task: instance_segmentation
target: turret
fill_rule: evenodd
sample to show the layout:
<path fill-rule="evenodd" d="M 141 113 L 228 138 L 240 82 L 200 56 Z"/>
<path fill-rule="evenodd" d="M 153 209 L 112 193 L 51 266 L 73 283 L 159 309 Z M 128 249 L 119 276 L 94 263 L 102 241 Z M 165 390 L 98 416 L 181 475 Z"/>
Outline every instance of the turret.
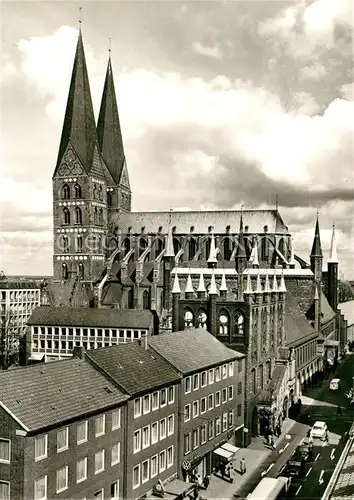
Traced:
<path fill-rule="evenodd" d="M 174 266 L 174 261 L 175 259 L 173 243 L 172 229 L 171 218 L 170 218 L 167 237 L 166 236 L 165 251 L 163 257 L 163 291 L 164 289 L 163 298 L 163 308 L 168 312 L 172 308 L 171 299 L 171 273 Z"/>
<path fill-rule="evenodd" d="M 216 308 L 216 304 L 218 292 L 216 285 L 215 277 L 215 273 L 214 269 L 211 276 L 211 280 L 208 292 L 209 296 L 208 305 L 208 331 L 214 335 L 218 334 L 217 333 L 217 323 Z"/>
<path fill-rule="evenodd" d="M 178 331 L 179 329 L 179 303 L 181 292 L 178 275 L 176 271 L 174 278 L 174 280 L 172 290 L 172 331 Z"/>
<path fill-rule="evenodd" d="M 197 290 L 197 292 L 198 298 L 203 299 L 207 298 L 206 297 L 206 289 L 205 285 L 203 272 L 201 271 L 200 275 L 199 284 Z"/>
<path fill-rule="evenodd" d="M 223 272 L 222 275 L 221 284 L 219 289 L 220 295 L 220 297 L 225 299 L 227 298 L 227 294 L 228 288 L 227 288 L 225 272 Z"/>
<path fill-rule="evenodd" d="M 328 273 L 328 299 L 329 303 L 334 311 L 336 311 L 338 307 L 338 262 L 336 242 L 335 225 L 333 225 L 330 252 L 329 258 L 327 263 Z"/>

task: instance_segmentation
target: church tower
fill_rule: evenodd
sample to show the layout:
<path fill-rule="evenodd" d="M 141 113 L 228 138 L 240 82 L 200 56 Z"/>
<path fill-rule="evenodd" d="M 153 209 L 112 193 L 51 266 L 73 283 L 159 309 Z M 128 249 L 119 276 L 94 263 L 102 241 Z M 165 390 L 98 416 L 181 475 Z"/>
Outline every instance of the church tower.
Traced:
<path fill-rule="evenodd" d="M 317 213 L 315 232 L 312 249 L 310 256 L 310 263 L 311 269 L 314 274 L 314 278 L 317 283 L 321 283 L 322 277 L 322 271 L 323 255 L 321 246 L 321 242 L 319 226 L 319 218 Z"/>
<path fill-rule="evenodd" d="M 71 281 L 76 279 L 88 283 L 94 282 L 103 271 L 105 262 L 104 245 L 104 238 L 107 232 L 107 189 L 104 168 L 99 149 L 82 36 L 80 28 L 75 56 L 57 162 L 52 180 L 53 194 L 53 225 L 54 233 L 53 272 L 55 280 Z"/>
<path fill-rule="evenodd" d="M 130 184 L 123 144 L 123 143 L 113 76 L 111 57 L 109 57 L 103 92 L 97 127 L 97 132 L 100 150 L 106 167 L 107 191 L 107 198 L 108 216 L 115 211 L 120 211 L 127 212 L 131 211 L 131 193 Z"/>
<path fill-rule="evenodd" d="M 328 273 L 328 299 L 329 303 L 334 311 L 337 311 L 338 307 L 338 260 L 336 243 L 335 226 L 333 225 L 330 251 L 330 255 L 327 263 Z"/>

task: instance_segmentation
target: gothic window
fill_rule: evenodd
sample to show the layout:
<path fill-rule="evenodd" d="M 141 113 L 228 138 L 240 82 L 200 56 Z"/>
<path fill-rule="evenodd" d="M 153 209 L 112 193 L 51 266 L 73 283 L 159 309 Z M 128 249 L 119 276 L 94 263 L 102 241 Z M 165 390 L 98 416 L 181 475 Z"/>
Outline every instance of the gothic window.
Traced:
<path fill-rule="evenodd" d="M 101 225 L 102 227 L 103 223 L 103 209 L 101 209 L 103 208 L 99 209 L 98 220 L 99 225 Z"/>
<path fill-rule="evenodd" d="M 102 200 L 102 186 L 99 186 L 98 191 L 98 199 L 101 200 Z"/>
<path fill-rule="evenodd" d="M 264 369 L 263 365 L 260 365 L 259 368 L 259 386 L 262 390 L 264 386 Z"/>
<path fill-rule="evenodd" d="M 251 392 L 254 393 L 256 392 L 256 371 L 257 370 L 253 369 L 251 371 Z"/>
<path fill-rule="evenodd" d="M 69 249 L 68 236 L 64 235 L 63 238 L 63 252 L 66 253 L 70 250 Z"/>
<path fill-rule="evenodd" d="M 192 260 L 194 257 L 197 251 L 197 246 L 196 242 L 194 238 L 191 238 L 189 241 L 188 245 L 189 259 L 190 260 Z"/>
<path fill-rule="evenodd" d="M 93 186 L 93 199 L 96 199 L 97 197 L 97 188 L 95 184 Z"/>
<path fill-rule="evenodd" d="M 81 226 L 82 222 L 82 212 L 80 208 L 78 207 L 76 207 L 75 210 L 75 217 L 76 221 L 75 219 L 76 224 L 80 224 Z"/>
<path fill-rule="evenodd" d="M 252 248 L 251 242 L 247 239 L 249 238 L 245 238 L 244 241 L 246 254 L 247 260 L 249 260 L 251 256 Z"/>
<path fill-rule="evenodd" d="M 261 242 L 261 260 L 266 260 L 268 257 L 268 240 L 266 236 L 263 236 Z"/>
<path fill-rule="evenodd" d="M 74 194 L 75 198 L 82 198 L 82 193 L 81 186 L 79 184 L 75 184 L 74 187 Z"/>
<path fill-rule="evenodd" d="M 208 238 L 207 239 L 205 243 L 206 254 L 206 258 L 208 259 L 210 254 L 211 240 L 212 239 Z"/>
<path fill-rule="evenodd" d="M 63 263 L 62 266 L 62 278 L 64 279 L 68 279 L 68 268 L 66 263 Z"/>
<path fill-rule="evenodd" d="M 84 265 L 81 263 L 79 263 L 78 268 L 78 274 L 80 279 L 84 279 Z"/>
<path fill-rule="evenodd" d="M 98 216 L 97 207 L 95 207 L 94 210 L 94 225 L 98 225 Z"/>
<path fill-rule="evenodd" d="M 66 184 L 64 184 L 62 188 L 62 198 L 66 199 L 70 199 L 70 189 L 68 185 Z"/>
<path fill-rule="evenodd" d="M 237 311 L 234 318 L 235 328 L 235 335 L 239 336 L 243 336 L 244 334 L 244 317 L 242 313 L 238 312 Z"/>
<path fill-rule="evenodd" d="M 207 329 L 207 316 L 205 312 L 206 311 L 200 310 L 198 314 L 198 327 L 201 328 Z"/>
<path fill-rule="evenodd" d="M 155 240 L 155 259 L 160 255 L 164 248 L 164 246 L 162 240 L 159 238 Z"/>
<path fill-rule="evenodd" d="M 68 209 L 68 208 L 65 207 L 63 210 L 63 220 L 64 224 L 70 224 L 70 213 Z"/>
<path fill-rule="evenodd" d="M 272 369 L 271 362 L 269 359 L 267 362 L 267 374 L 268 380 L 270 380 L 272 375 Z"/>
<path fill-rule="evenodd" d="M 100 253 L 101 252 L 102 242 L 102 238 L 101 236 L 97 236 L 96 251 L 96 252 Z"/>
<path fill-rule="evenodd" d="M 125 238 L 123 242 L 123 247 L 122 245 L 123 252 L 123 256 L 125 256 L 130 250 L 130 240 L 129 238 Z"/>
<path fill-rule="evenodd" d="M 192 311 L 188 309 L 188 310 L 185 311 L 184 316 L 184 327 L 187 328 L 191 328 L 193 327 L 194 317 Z"/>
<path fill-rule="evenodd" d="M 76 251 L 80 253 L 81 251 L 82 253 L 83 243 L 82 236 L 80 235 L 79 234 L 76 238 Z"/>
<path fill-rule="evenodd" d="M 139 256 L 141 256 L 146 249 L 148 244 L 146 239 L 144 238 L 140 238 L 139 243 Z"/>
<path fill-rule="evenodd" d="M 230 260 L 232 252 L 231 243 L 229 238 L 227 236 L 224 240 L 223 245 L 223 256 L 224 260 Z"/>
<path fill-rule="evenodd" d="M 112 194 L 111 192 L 107 192 L 107 205 L 109 208 L 112 207 Z"/>
<path fill-rule="evenodd" d="M 227 336 L 229 332 L 229 316 L 226 311 L 222 311 L 219 317 L 219 335 L 222 336 Z"/>
<path fill-rule="evenodd" d="M 133 309 L 134 307 L 134 293 L 132 288 L 129 288 L 128 293 L 128 307 L 129 309 Z"/>
<path fill-rule="evenodd" d="M 177 238 L 173 238 L 173 245 L 174 249 L 174 253 L 176 256 L 179 251 L 181 247 L 181 245 L 178 239 Z"/>
<path fill-rule="evenodd" d="M 150 309 L 150 294 L 148 290 L 144 290 L 142 298 L 143 298 L 143 309 Z"/>

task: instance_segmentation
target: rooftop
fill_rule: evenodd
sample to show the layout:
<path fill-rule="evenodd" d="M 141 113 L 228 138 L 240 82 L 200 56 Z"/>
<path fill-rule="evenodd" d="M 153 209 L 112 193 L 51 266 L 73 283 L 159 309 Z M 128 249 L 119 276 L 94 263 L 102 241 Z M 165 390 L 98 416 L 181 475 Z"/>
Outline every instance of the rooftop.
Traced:
<path fill-rule="evenodd" d="M 344 319 L 348 321 L 348 326 L 350 326 L 354 325 L 354 300 L 349 300 L 351 301 L 340 303 L 339 302 L 338 307 L 343 315 L 344 315 Z"/>
<path fill-rule="evenodd" d="M 105 409 L 125 401 L 129 397 L 124 394 L 88 363 L 76 358 L 65 360 L 57 361 L 46 364 L 33 365 L 0 372 L 0 405 L 12 414 L 26 431 L 36 431 L 54 425 L 60 425 L 66 421 Z"/>
<path fill-rule="evenodd" d="M 120 386 L 124 391 L 132 395 L 140 393 L 177 382 L 180 378 L 178 372 L 164 359 L 159 356 L 149 348 L 145 349 L 144 345 L 138 342 L 134 342 L 129 344 L 122 344 L 115 346 L 92 350 L 85 353 L 88 359 L 95 363 L 98 367 Z"/>
<path fill-rule="evenodd" d="M 304 314 L 295 297 L 289 292 L 286 294 L 285 303 L 284 319 L 285 329 L 286 345 L 297 344 L 303 339 L 313 334 L 315 336 L 317 333 L 313 327 L 312 327 Z"/>
<path fill-rule="evenodd" d="M 192 329 L 169 333 L 165 333 L 149 338 L 149 346 L 166 359 L 178 370 L 184 374 L 193 372 L 219 364 L 244 357 L 244 355 L 228 348 L 211 334 L 202 328 Z"/>
<path fill-rule="evenodd" d="M 29 325 L 67 326 L 86 327 L 115 328 L 125 327 L 128 328 L 143 328 L 147 329 L 153 324 L 153 314 L 148 310 L 116 309 L 83 308 L 65 307 L 54 307 L 42 306 L 35 309 L 32 314 L 27 323 Z"/>

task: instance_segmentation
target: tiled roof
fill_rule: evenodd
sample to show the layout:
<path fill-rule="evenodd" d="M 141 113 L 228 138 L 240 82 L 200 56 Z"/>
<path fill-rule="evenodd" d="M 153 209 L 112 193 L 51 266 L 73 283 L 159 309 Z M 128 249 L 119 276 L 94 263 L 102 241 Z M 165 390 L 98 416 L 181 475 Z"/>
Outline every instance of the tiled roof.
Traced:
<path fill-rule="evenodd" d="M 268 225 L 268 232 L 273 233 L 283 233 L 288 234 L 288 229 L 283 222 L 279 213 L 275 210 L 244 210 L 243 212 L 234 210 L 204 211 L 182 211 L 160 212 L 137 212 L 121 213 L 117 214 L 116 224 L 123 233 L 127 233 L 130 227 L 132 233 L 141 234 L 143 226 L 145 233 L 156 233 L 161 226 L 161 233 L 167 234 L 168 230 L 170 217 L 172 226 L 176 227 L 175 234 L 188 234 L 192 225 L 194 234 L 207 234 L 210 226 L 213 226 L 213 230 L 215 234 L 223 234 L 228 233 L 227 226 L 230 226 L 229 231 L 232 234 L 238 234 L 240 225 L 240 217 L 242 212 L 243 217 L 244 227 L 249 225 L 247 233 L 264 233 L 264 226 Z"/>
<path fill-rule="evenodd" d="M 32 314 L 27 323 L 29 325 L 67 326 L 86 327 L 115 328 L 150 328 L 153 322 L 153 316 L 150 310 L 114 309 L 83 308 L 65 307 L 53 307 L 43 306 L 35 309 Z"/>
<path fill-rule="evenodd" d="M 321 323 L 325 323 L 331 319 L 335 316 L 335 313 L 329 304 L 328 300 L 322 290 L 321 293 L 321 306 L 322 318 Z"/>
<path fill-rule="evenodd" d="M 345 302 L 338 304 L 338 307 L 343 315 L 344 315 L 344 319 L 348 321 L 348 326 L 350 326 L 354 324 L 354 300 L 350 300 L 352 301 Z"/>
<path fill-rule="evenodd" d="M 279 392 L 280 387 L 285 375 L 286 371 L 286 365 L 280 364 L 275 366 L 274 371 L 273 369 L 272 377 L 266 389 L 263 390 L 258 397 L 257 401 L 261 404 L 267 404 L 271 403 L 273 399 Z"/>
<path fill-rule="evenodd" d="M 7 279 L 5 280 L 0 280 L 0 289 L 10 289 L 8 290 L 14 289 L 18 290 L 23 289 L 40 289 L 40 281 L 33 280 L 29 279 L 8 280 Z"/>
<path fill-rule="evenodd" d="M 286 295 L 285 304 L 285 317 L 284 321 L 285 331 L 286 345 L 295 344 L 299 343 L 303 339 L 313 334 L 315 337 L 316 332 L 310 324 L 306 318 L 298 303 L 296 298 L 292 294 L 288 292 Z"/>
<path fill-rule="evenodd" d="M 124 401 L 129 398 L 118 389 L 88 363 L 76 358 L 58 361 L 45 364 L 41 364 L 0 372 L 0 401 L 28 430 L 35 431 L 53 425 L 58 425 L 70 419 L 106 408 Z"/>
<path fill-rule="evenodd" d="M 156 387 L 165 386 L 179 380 L 180 376 L 167 361 L 158 356 L 153 350 L 145 348 L 137 342 L 129 343 L 100 349 L 91 350 L 85 354 L 89 360 L 91 360 L 113 380 L 128 393 L 132 395 L 151 390 Z"/>
<path fill-rule="evenodd" d="M 157 352 L 171 363 L 177 369 L 184 374 L 196 371 L 222 363 L 244 357 L 244 355 L 228 348 L 203 328 L 199 328 L 176 332 L 160 334 L 149 339 L 149 345 Z"/>

